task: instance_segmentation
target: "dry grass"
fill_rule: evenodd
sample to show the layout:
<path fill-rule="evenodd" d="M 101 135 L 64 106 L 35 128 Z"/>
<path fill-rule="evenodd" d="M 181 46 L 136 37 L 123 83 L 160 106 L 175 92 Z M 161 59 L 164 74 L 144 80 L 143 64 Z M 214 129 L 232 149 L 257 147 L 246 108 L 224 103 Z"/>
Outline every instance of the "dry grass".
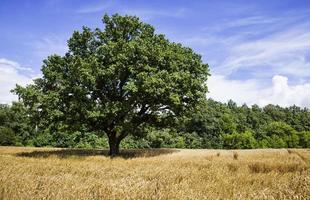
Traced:
<path fill-rule="evenodd" d="M 140 150 L 124 151 L 121 157 L 111 159 L 106 156 L 106 150 L 78 150 L 0 147 L 0 199 L 140 199 L 278 199 L 310 199 L 310 151 L 306 149 L 300 150 L 237 150 L 233 151 L 223 150 L 170 150 L 166 149 L 152 150 Z"/>
<path fill-rule="evenodd" d="M 233 157 L 236 161 L 238 158 L 239 154 L 237 152 L 233 152 Z"/>

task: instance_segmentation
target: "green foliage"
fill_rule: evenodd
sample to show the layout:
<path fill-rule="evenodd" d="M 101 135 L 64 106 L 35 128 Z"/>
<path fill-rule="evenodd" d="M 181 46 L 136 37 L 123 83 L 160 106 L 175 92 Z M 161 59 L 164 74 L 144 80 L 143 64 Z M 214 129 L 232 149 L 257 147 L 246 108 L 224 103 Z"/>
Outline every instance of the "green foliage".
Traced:
<path fill-rule="evenodd" d="M 262 140 L 257 140 L 257 148 L 269 148 L 270 146 L 269 141 L 266 139 L 260 139 Z"/>
<path fill-rule="evenodd" d="M 223 142 L 223 147 L 229 149 L 252 149 L 257 147 L 257 143 L 255 139 L 250 131 L 246 131 L 243 133 L 239 133 L 225 134 L 222 136 Z"/>
<path fill-rule="evenodd" d="M 53 140 L 53 136 L 48 132 L 43 132 L 45 133 L 38 134 L 34 140 L 33 143 L 33 145 L 37 147 L 41 147 L 50 146 L 52 144 Z"/>
<path fill-rule="evenodd" d="M 175 144 L 178 139 L 175 132 L 174 132 L 169 129 L 165 129 L 161 130 L 153 130 L 148 134 L 147 139 L 149 142 L 150 147 L 153 148 L 171 147 L 175 147 Z"/>
<path fill-rule="evenodd" d="M 231 133 L 235 131 L 236 127 L 235 119 L 228 107 L 218 102 L 217 102 L 210 99 L 204 102 L 203 102 L 192 112 L 187 114 L 187 116 L 183 118 L 179 130 L 180 131 L 193 134 L 194 135 L 198 135 L 198 138 L 201 144 L 200 148 L 222 148 L 222 142 L 220 138 L 222 134 L 227 133 Z"/>
<path fill-rule="evenodd" d="M 126 138 L 122 141 L 121 146 L 121 148 L 125 149 L 129 149 L 140 148 L 138 149 L 146 148 L 150 148 L 150 144 L 149 144 L 150 142 L 144 138 L 137 138 L 133 136 L 130 136 Z"/>
<path fill-rule="evenodd" d="M 268 138 L 267 140 L 269 141 L 270 147 L 277 148 L 290 148 L 297 147 L 299 143 L 299 139 L 297 133 L 297 131 L 295 130 L 289 125 L 283 122 L 273 122 L 269 124 L 268 124 L 265 129 L 265 134 Z"/>
<path fill-rule="evenodd" d="M 268 146 L 270 148 L 286 148 L 288 147 L 287 144 L 284 139 L 280 137 L 277 135 L 271 135 L 271 136 L 267 138 Z"/>
<path fill-rule="evenodd" d="M 197 133 L 193 132 L 194 133 L 182 133 L 182 138 L 184 138 L 185 146 L 182 148 L 194 148 L 192 149 L 202 148 L 202 142 L 203 142 L 202 138 L 199 137 Z"/>
<path fill-rule="evenodd" d="M 100 137 L 93 133 L 87 133 L 83 135 L 84 136 L 80 138 L 78 143 L 75 146 L 75 148 L 107 148 L 108 146 L 108 142 L 106 137 Z"/>
<path fill-rule="evenodd" d="M 298 133 L 299 141 L 299 146 L 303 148 L 310 148 L 310 131 L 303 131 Z"/>
<path fill-rule="evenodd" d="M 309 111 L 306 109 L 286 109 L 269 105 L 268 112 L 275 116 L 282 121 L 272 121 L 274 117 L 270 117 L 264 110 L 255 105 L 251 108 L 244 105 L 239 107 L 231 101 L 227 104 L 223 104 L 209 99 L 201 104 L 197 107 L 184 115 L 179 119 L 175 128 L 169 128 L 161 129 L 148 127 L 142 132 L 128 136 L 121 142 L 120 146 L 125 149 L 140 148 L 228 148 L 236 149 L 245 148 L 310 148 L 310 134 L 307 121 L 297 120 L 293 121 L 287 116 L 292 116 L 291 112 L 295 112 L 294 116 L 303 116 L 307 118 Z M 0 106 L 1 130 L 5 130 L 6 134 L 1 134 L 2 145 L 18 145 L 37 146 L 41 147 L 48 146 L 63 147 L 86 148 L 108 148 L 108 137 L 104 135 L 89 131 L 85 125 L 81 124 L 75 126 L 80 126 L 80 131 L 69 132 L 69 128 L 64 124 L 60 125 L 55 130 L 53 126 L 49 126 L 42 132 L 35 131 L 37 122 L 31 120 L 31 116 L 24 114 L 31 111 L 20 103 L 15 103 L 11 106 Z M 270 111 L 271 108 L 278 109 L 287 114 L 276 115 L 277 111 Z M 298 132 L 294 127 L 299 127 L 298 130 L 306 130 Z M 246 131 L 241 132 L 237 132 L 238 129 Z M 279 118 L 279 116 L 284 116 L 284 118 Z M 238 123 L 243 123 L 243 125 L 237 124 Z M 39 130 L 43 128 L 38 127 Z"/>
<path fill-rule="evenodd" d="M 15 145 L 26 145 L 29 143 L 28 141 L 34 138 L 33 132 L 34 132 L 35 127 L 34 123 L 31 123 L 30 119 L 29 119 L 27 110 L 25 106 L 20 102 L 12 102 L 14 103 L 10 106 L 6 105 L 1 105 L 0 103 L 0 126 L 6 128 L 6 130 L 10 129 L 13 133 L 15 140 Z"/>
<path fill-rule="evenodd" d="M 16 141 L 16 139 L 14 133 L 12 129 L 5 127 L 1 127 L 0 125 L 0 145 L 6 146 L 15 145 Z"/>
<path fill-rule="evenodd" d="M 77 131 L 72 133 L 68 132 L 59 132 L 53 133 L 53 138 L 54 138 L 53 142 L 53 146 L 65 148 L 70 147 L 68 148 L 72 148 L 75 147 L 78 142 L 79 142 L 79 138 L 81 134 L 81 133 Z"/>

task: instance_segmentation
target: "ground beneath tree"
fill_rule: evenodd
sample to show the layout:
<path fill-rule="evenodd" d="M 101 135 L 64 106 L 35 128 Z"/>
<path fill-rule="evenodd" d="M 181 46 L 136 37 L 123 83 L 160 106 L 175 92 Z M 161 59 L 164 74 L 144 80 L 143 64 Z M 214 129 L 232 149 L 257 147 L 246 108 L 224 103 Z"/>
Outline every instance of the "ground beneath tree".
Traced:
<path fill-rule="evenodd" d="M 248 150 L 191 150 L 169 149 L 131 150 L 122 151 L 120 157 L 111 158 L 107 156 L 108 150 L 86 150 L 43 148 L 0 147 L 0 199 L 306 199 L 310 197 L 310 149 Z"/>

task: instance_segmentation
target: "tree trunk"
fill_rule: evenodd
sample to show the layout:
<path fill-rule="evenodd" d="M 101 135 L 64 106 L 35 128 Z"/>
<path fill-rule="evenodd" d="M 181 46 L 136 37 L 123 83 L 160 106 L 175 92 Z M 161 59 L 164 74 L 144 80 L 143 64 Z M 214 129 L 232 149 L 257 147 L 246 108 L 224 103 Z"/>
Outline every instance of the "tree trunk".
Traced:
<path fill-rule="evenodd" d="M 109 155 L 111 156 L 115 156 L 119 154 L 119 149 L 120 139 L 115 136 L 113 136 L 109 138 L 109 148 L 110 146 Z"/>

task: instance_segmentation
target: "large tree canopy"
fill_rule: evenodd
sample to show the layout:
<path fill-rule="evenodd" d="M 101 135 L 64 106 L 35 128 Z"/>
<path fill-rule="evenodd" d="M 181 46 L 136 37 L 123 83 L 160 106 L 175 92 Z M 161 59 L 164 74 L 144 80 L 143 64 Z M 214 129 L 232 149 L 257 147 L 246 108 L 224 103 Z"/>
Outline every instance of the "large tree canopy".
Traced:
<path fill-rule="evenodd" d="M 104 28 L 92 30 L 84 26 L 81 32 L 75 31 L 68 41 L 68 51 L 64 56 L 52 55 L 45 60 L 42 69 L 43 77 L 35 80 L 33 84 L 26 87 L 16 86 L 15 92 L 23 103 L 31 110 L 32 119 L 39 122 L 40 126 L 55 132 L 63 131 L 72 132 L 79 130 L 90 130 L 100 134 L 108 134 L 111 155 L 118 154 L 120 141 L 129 134 L 139 135 L 147 125 L 157 126 L 162 125 L 167 125 L 166 120 L 170 121 L 196 105 L 205 98 L 207 90 L 206 82 L 208 75 L 208 65 L 203 63 L 200 55 L 194 53 L 192 49 L 184 47 L 180 44 L 171 42 L 160 34 L 155 34 L 154 28 L 150 25 L 142 22 L 137 17 L 113 15 L 112 17 L 105 15 L 103 19 Z"/>

